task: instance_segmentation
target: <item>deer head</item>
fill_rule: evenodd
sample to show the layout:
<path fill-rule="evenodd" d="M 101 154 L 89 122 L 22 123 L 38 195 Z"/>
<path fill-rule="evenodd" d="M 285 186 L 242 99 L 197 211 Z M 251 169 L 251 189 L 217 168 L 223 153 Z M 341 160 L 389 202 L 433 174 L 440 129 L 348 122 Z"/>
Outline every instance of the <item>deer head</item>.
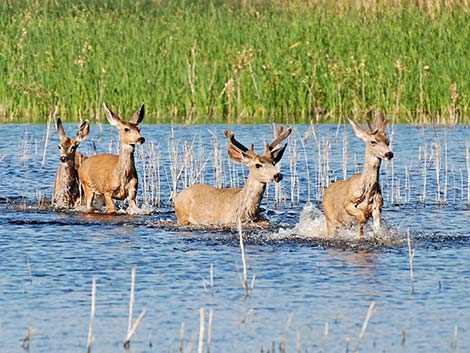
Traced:
<path fill-rule="evenodd" d="M 382 112 L 377 112 L 374 119 L 373 125 L 372 127 L 369 121 L 368 123 L 369 130 L 366 130 L 363 126 L 352 120 L 348 119 L 351 125 L 356 136 L 362 139 L 366 144 L 366 150 L 368 151 L 377 158 L 391 160 L 393 157 L 393 153 L 389 146 L 390 142 L 386 135 L 386 127 L 388 123 L 388 119 L 384 119 Z"/>
<path fill-rule="evenodd" d="M 104 104 L 104 108 L 108 122 L 112 125 L 118 128 L 120 136 L 120 140 L 122 145 L 128 145 L 133 147 L 137 144 L 143 144 L 145 141 L 144 137 L 141 136 L 139 124 L 142 122 L 145 113 L 144 104 L 142 104 L 141 108 L 137 111 L 136 111 L 128 122 L 123 121 L 117 114 L 113 112 Z"/>
<path fill-rule="evenodd" d="M 281 147 L 276 148 L 279 144 L 289 136 L 292 130 L 291 128 L 287 128 L 284 132 L 282 127 L 278 127 L 278 135 L 270 144 L 266 144 L 265 153 L 262 155 L 257 154 L 254 150 L 254 146 L 253 144 L 248 148 L 236 140 L 233 133 L 226 130 L 224 132 L 225 137 L 229 140 L 230 144 L 227 144 L 227 149 L 229 156 L 233 161 L 247 165 L 252 176 L 261 183 L 266 183 L 271 181 L 280 182 L 282 179 L 282 175 L 277 164 L 281 159 L 288 144 L 285 144 Z"/>
<path fill-rule="evenodd" d="M 60 159 L 61 163 L 73 165 L 75 160 L 75 156 L 76 150 L 80 143 L 88 136 L 89 130 L 89 125 L 88 121 L 83 122 L 80 126 L 77 135 L 71 139 L 66 134 L 62 123 L 60 118 L 58 118 L 56 124 L 57 132 L 59 136 L 60 140 L 60 144 L 58 147 L 60 151 Z"/>

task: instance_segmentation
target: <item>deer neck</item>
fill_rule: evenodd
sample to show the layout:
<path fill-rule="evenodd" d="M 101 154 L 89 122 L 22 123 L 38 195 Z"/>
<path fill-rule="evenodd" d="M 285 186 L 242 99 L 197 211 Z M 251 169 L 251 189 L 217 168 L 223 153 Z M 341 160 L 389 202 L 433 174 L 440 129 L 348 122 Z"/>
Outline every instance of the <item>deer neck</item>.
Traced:
<path fill-rule="evenodd" d="M 260 182 L 253 177 L 250 172 L 244 186 L 240 191 L 238 195 L 239 199 L 237 210 L 237 216 L 243 221 L 253 221 L 258 218 L 259 210 L 259 206 L 262 200 L 266 187 L 266 183 Z"/>
<path fill-rule="evenodd" d="M 361 185 L 364 191 L 370 191 L 376 189 L 379 184 L 379 172 L 381 163 L 381 159 L 372 154 L 372 152 L 367 149 L 366 151 L 366 155 L 364 163 L 363 171 L 361 177 Z"/>
<path fill-rule="evenodd" d="M 129 175 L 133 173 L 134 165 L 134 146 L 126 144 L 121 143 L 120 147 L 120 151 L 116 168 L 117 168 L 117 173 L 121 178 L 125 178 Z"/>

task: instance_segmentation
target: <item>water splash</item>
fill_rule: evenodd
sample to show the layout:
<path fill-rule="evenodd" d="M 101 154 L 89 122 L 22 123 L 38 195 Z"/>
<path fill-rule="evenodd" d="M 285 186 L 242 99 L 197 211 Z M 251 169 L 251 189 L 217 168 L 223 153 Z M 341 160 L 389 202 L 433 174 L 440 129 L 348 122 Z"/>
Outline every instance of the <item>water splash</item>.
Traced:
<path fill-rule="evenodd" d="M 366 225 L 363 239 L 359 239 L 357 229 L 353 228 L 340 230 L 334 237 L 327 236 L 326 229 L 326 221 L 322 211 L 316 207 L 311 203 L 307 203 L 302 210 L 299 221 L 293 228 L 282 228 L 276 233 L 272 235 L 272 240 L 294 240 L 298 241 L 309 242 L 313 245 L 317 244 L 319 245 L 357 249 L 366 250 L 379 247 L 401 246 L 405 244 L 405 239 L 400 233 L 399 229 L 394 227 L 388 227 L 384 225 L 376 232 L 372 230 L 370 226 Z"/>

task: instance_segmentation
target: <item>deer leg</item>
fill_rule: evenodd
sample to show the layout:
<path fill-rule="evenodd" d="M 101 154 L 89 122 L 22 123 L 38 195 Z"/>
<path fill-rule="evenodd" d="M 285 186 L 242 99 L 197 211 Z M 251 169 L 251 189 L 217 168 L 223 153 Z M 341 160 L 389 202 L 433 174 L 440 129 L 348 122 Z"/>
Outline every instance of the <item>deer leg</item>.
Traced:
<path fill-rule="evenodd" d="M 359 240 L 362 240 L 364 236 L 364 225 L 365 223 L 360 222 L 359 225 Z"/>
<path fill-rule="evenodd" d="M 133 181 L 132 179 L 128 186 L 129 187 L 128 192 L 128 197 L 127 197 L 129 205 L 129 210 L 131 211 L 135 211 L 137 207 L 136 201 L 137 191 L 137 179 L 134 179 Z"/>
<path fill-rule="evenodd" d="M 382 196 L 379 192 L 374 198 L 373 207 L 372 207 L 373 227 L 375 232 L 379 232 L 381 225 L 381 209 L 383 204 L 383 200 Z"/>
<path fill-rule="evenodd" d="M 376 233 L 380 230 L 381 224 L 381 211 L 378 209 L 373 209 L 372 213 L 373 221 L 373 226 L 374 230 Z"/>
<path fill-rule="evenodd" d="M 334 226 L 332 221 L 328 219 L 326 220 L 327 232 L 326 231 L 327 235 L 328 236 L 332 236 L 333 234 L 333 226 Z"/>
<path fill-rule="evenodd" d="M 349 203 L 345 208 L 345 210 L 349 215 L 354 217 L 356 218 L 358 222 L 363 224 L 366 222 L 366 218 L 362 211 L 356 207 L 353 203 Z"/>
<path fill-rule="evenodd" d="M 107 209 L 107 213 L 113 214 L 114 212 L 115 214 L 115 208 L 114 203 L 110 194 L 103 194 L 104 198 Z"/>
<path fill-rule="evenodd" d="M 83 188 L 86 205 L 86 211 L 87 213 L 92 211 L 92 205 L 94 193 L 93 191 L 88 185 L 84 184 L 83 183 Z"/>

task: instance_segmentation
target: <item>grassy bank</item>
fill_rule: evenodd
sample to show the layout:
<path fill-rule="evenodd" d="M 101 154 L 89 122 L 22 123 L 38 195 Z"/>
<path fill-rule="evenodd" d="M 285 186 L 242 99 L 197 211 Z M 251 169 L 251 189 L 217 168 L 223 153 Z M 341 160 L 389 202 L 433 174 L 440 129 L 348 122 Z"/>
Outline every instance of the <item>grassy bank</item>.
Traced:
<path fill-rule="evenodd" d="M 347 116 L 361 114 L 373 105 L 402 122 L 469 122 L 470 62 L 468 39 L 470 31 L 470 13 L 463 0 L 450 2 L 438 1 L 395 1 L 385 7 L 377 7 L 374 1 L 339 0 L 335 5 L 320 0 L 295 4 L 261 1 L 253 5 L 230 1 L 174 1 L 143 0 L 99 1 L 8 0 L 0 5 L 0 41 L 2 45 L 0 56 L 0 121 L 5 122 L 44 122 L 57 107 L 64 118 L 102 120 L 102 102 L 128 115 L 144 100 L 148 112 L 146 122 L 175 122 L 198 123 L 221 122 L 281 122 L 336 121 Z"/>

